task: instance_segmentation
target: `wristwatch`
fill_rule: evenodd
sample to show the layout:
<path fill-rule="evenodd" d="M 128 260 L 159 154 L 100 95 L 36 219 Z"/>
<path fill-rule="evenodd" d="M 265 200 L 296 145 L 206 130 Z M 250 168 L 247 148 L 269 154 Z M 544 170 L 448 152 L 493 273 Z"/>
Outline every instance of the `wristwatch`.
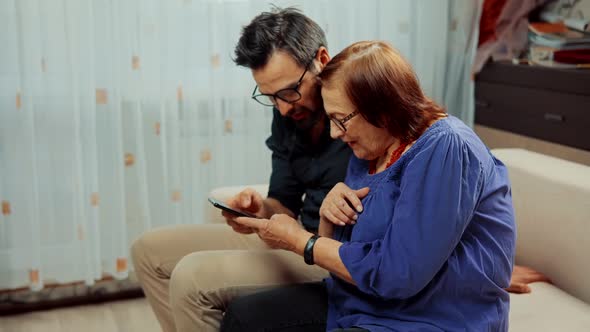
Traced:
<path fill-rule="evenodd" d="M 310 238 L 307 242 L 305 247 L 304 250 L 303 255 L 305 263 L 309 265 L 314 265 L 314 262 L 313 249 L 316 242 L 320 237 L 319 235 L 315 234 L 310 237 Z"/>

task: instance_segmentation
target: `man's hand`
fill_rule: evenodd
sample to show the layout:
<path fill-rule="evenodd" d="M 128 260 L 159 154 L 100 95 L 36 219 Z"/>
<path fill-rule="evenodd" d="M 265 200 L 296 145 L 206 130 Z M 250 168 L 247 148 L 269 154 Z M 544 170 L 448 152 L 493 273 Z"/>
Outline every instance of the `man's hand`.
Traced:
<path fill-rule="evenodd" d="M 258 216 L 263 216 L 264 201 L 262 197 L 258 192 L 251 188 L 247 188 L 226 202 L 227 205 L 235 209 L 249 212 Z M 235 231 L 242 234 L 250 234 L 254 232 L 254 230 L 248 227 L 241 225 L 234 220 L 238 217 L 230 213 L 223 211 L 222 214 L 226 219 L 227 224 Z"/>
<path fill-rule="evenodd" d="M 235 222 L 241 226 L 254 230 L 263 241 L 273 249 L 282 249 L 291 251 L 295 251 L 297 240 L 306 232 L 300 224 L 295 219 L 285 214 L 275 214 L 270 219 L 261 219 L 241 217 L 236 218 Z"/>
<path fill-rule="evenodd" d="M 515 265 L 513 271 L 510 283 L 510 286 L 506 290 L 513 293 L 530 293 L 532 289 L 527 285 L 534 282 L 546 282 L 551 283 L 550 279 L 541 273 L 532 269 L 532 268 L 521 266 Z"/>
<path fill-rule="evenodd" d="M 361 201 L 369 192 L 368 186 L 358 190 L 353 190 L 341 182 L 334 186 L 326 196 L 320 208 L 320 219 L 342 227 L 347 224 L 355 224 L 359 213 L 363 211 L 363 207 Z"/>

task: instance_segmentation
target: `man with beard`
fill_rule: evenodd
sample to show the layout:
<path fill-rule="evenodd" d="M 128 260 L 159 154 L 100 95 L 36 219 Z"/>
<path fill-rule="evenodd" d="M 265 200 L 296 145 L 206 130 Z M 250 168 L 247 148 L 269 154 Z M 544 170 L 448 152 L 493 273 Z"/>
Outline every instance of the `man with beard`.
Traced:
<path fill-rule="evenodd" d="M 318 83 L 316 77 L 330 59 L 324 32 L 316 23 L 295 9 L 278 9 L 258 15 L 244 29 L 235 50 L 235 64 L 250 68 L 256 84 L 252 98 L 273 111 L 271 134 L 266 143 L 272 152 L 272 170 L 267 198 L 263 199 L 253 188 L 244 190 L 229 201 L 227 205 L 267 218 L 279 212 L 297 218 L 308 231 L 317 232 L 320 206 L 327 192 L 337 183 L 343 181 L 351 151 L 344 143 L 331 139 L 329 134 L 330 122 L 324 111 Z M 295 254 L 269 248 L 251 230 L 236 223 L 232 214 L 224 214 L 229 225 L 211 224 L 172 226 L 149 231 L 136 240 L 131 250 L 136 273 L 148 300 L 164 331 L 217 331 L 224 311 L 231 299 L 269 287 L 285 284 L 320 280 L 328 274 L 323 268 L 307 265 Z"/>

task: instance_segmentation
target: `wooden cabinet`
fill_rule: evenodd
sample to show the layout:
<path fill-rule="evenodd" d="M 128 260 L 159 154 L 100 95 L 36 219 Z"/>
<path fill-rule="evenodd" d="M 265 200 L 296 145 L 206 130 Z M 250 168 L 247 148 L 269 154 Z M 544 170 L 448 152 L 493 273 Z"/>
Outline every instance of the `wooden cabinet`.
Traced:
<path fill-rule="evenodd" d="M 514 65 L 510 63 L 488 63 L 476 77 L 475 94 L 475 123 L 481 125 L 564 145 L 590 151 L 590 70 L 568 70 L 520 65 Z"/>

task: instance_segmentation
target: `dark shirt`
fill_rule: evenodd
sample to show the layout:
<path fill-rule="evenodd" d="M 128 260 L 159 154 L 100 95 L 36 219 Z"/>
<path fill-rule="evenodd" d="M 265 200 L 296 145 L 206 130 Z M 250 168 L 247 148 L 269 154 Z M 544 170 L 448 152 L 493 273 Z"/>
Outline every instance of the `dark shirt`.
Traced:
<path fill-rule="evenodd" d="M 298 129 L 292 119 L 281 116 L 278 110 L 274 109 L 271 135 L 265 142 L 272 152 L 272 170 L 269 187 L 268 197 L 276 199 L 294 213 L 296 217 L 300 216 L 304 227 L 310 231 L 317 231 L 319 223 L 319 209 L 324 198 L 335 184 L 344 180 L 351 152 L 348 146 L 339 140 L 333 140 L 329 134 L 329 121 L 325 121 L 325 126 L 318 143 L 311 143 L 309 132 Z"/>

